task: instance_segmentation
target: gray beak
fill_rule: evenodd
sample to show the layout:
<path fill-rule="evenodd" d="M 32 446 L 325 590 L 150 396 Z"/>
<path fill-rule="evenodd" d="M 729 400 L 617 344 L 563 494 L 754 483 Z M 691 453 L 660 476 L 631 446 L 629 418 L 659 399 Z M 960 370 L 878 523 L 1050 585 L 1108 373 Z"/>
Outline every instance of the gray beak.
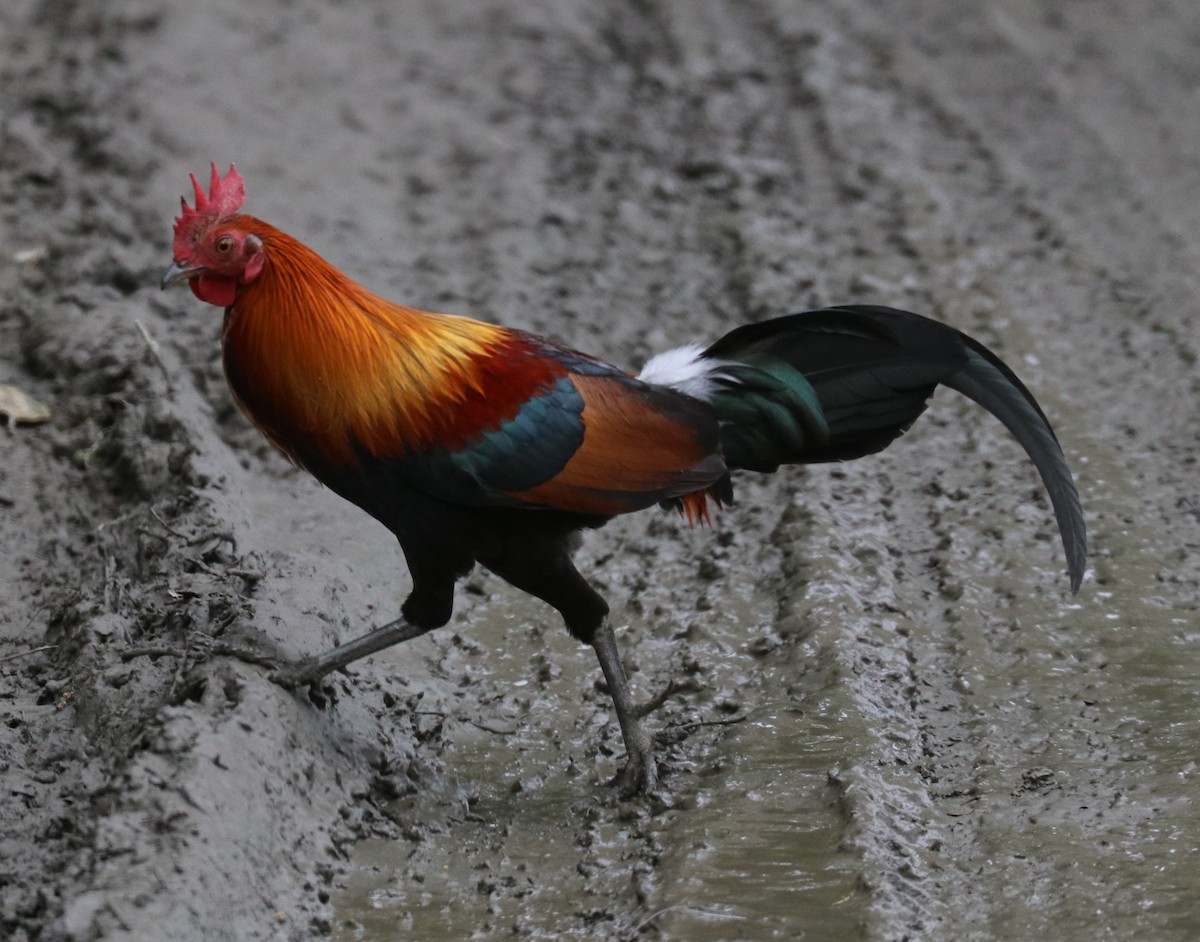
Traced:
<path fill-rule="evenodd" d="M 203 266 L 186 266 L 174 260 L 171 265 L 164 271 L 161 281 L 161 286 L 163 290 L 188 280 L 206 271 Z"/>

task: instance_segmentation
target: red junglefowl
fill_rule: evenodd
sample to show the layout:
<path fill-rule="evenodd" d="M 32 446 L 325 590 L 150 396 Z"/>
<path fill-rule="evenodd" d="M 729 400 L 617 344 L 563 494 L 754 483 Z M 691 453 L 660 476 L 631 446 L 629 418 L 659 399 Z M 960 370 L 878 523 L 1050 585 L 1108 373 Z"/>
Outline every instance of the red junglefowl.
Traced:
<path fill-rule="evenodd" d="M 451 617 L 454 585 L 478 563 L 559 611 L 571 635 L 594 648 L 616 710 L 628 757 L 616 783 L 624 795 L 655 787 L 658 775 L 652 744 L 631 695 L 608 616 L 609 606 L 577 571 L 570 559 L 578 531 L 600 526 L 614 516 L 661 504 L 679 508 L 691 521 L 705 521 L 712 507 L 731 500 L 733 470 L 774 471 L 783 464 L 847 460 L 878 452 L 910 427 L 939 384 L 958 390 L 998 417 L 1027 451 L 1048 490 L 1063 540 L 1072 590 L 1077 590 L 1085 567 L 1086 538 L 1078 494 L 1056 437 L 1036 401 L 1007 366 L 981 344 L 949 327 L 908 312 L 860 305 L 821 309 L 740 327 L 707 347 L 686 346 L 652 359 L 638 376 L 528 333 L 470 319 L 420 311 L 384 300 L 361 287 L 306 246 L 257 218 L 239 213 L 246 190 L 235 168 L 222 179 L 214 166 L 207 196 L 193 177 L 195 209 L 184 202 L 174 230 L 174 261 L 162 277 L 163 288 L 186 281 L 199 299 L 224 308 L 223 361 L 229 386 L 243 412 L 284 455 L 389 528 L 400 542 L 414 582 L 400 619 L 310 660 L 278 670 L 274 679 L 288 686 L 307 684 L 368 654 L 444 625 Z"/>

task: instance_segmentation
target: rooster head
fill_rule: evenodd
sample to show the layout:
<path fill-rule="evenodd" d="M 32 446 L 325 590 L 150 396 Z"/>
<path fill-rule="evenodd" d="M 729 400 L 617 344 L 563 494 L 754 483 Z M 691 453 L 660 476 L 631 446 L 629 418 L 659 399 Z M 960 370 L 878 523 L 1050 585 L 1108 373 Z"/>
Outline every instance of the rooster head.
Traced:
<path fill-rule="evenodd" d="M 187 280 L 192 291 L 202 300 L 225 308 L 234 304 L 239 287 L 253 282 L 261 272 L 265 261 L 262 239 L 245 231 L 238 213 L 245 199 L 245 182 L 232 164 L 223 179 L 213 163 L 209 191 L 206 195 L 195 176 L 191 175 L 195 207 L 189 206 L 185 198 L 181 198 L 181 215 L 175 219 L 172 263 L 162 275 L 163 289 Z"/>

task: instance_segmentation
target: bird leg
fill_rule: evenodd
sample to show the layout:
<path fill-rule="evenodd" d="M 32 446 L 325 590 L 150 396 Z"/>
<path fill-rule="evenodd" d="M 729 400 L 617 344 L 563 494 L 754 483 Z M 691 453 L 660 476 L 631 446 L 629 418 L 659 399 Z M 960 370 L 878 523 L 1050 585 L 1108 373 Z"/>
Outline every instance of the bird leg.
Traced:
<path fill-rule="evenodd" d="M 625 766 L 613 781 L 621 797 L 631 797 L 639 792 L 651 791 L 658 785 L 658 772 L 653 750 L 653 742 L 638 720 L 642 713 L 632 700 L 628 682 L 619 654 L 614 633 L 606 617 L 597 630 L 592 641 L 616 711 L 627 754 Z"/>
<path fill-rule="evenodd" d="M 333 649 L 276 671 L 270 677 L 278 685 L 290 688 L 314 683 L 332 671 L 338 670 L 357 660 L 404 641 L 412 639 L 425 633 L 429 630 L 412 624 L 402 617 L 394 621 Z"/>

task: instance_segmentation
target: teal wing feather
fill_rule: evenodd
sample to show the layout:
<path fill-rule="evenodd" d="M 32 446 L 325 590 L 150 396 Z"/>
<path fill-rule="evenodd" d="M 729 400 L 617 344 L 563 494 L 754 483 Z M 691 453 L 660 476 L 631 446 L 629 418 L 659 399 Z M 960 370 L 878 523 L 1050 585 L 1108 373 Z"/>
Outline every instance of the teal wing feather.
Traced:
<path fill-rule="evenodd" d="M 430 446 L 393 458 L 371 459 L 373 473 L 452 504 L 480 506 L 523 506 L 531 503 L 515 495 L 544 483 L 560 472 L 583 443 L 585 432 L 582 417 L 584 402 L 569 375 L 558 378 L 551 387 L 521 403 L 513 416 L 492 428 L 484 429 L 468 442 L 453 448 Z"/>
<path fill-rule="evenodd" d="M 495 428 L 485 431 L 465 448 L 444 454 L 444 459 L 458 471 L 469 476 L 488 492 L 520 492 L 536 486 L 554 477 L 583 443 L 585 430 L 582 419 L 584 401 L 570 377 L 564 375 L 551 388 L 523 403 L 515 415 Z"/>

